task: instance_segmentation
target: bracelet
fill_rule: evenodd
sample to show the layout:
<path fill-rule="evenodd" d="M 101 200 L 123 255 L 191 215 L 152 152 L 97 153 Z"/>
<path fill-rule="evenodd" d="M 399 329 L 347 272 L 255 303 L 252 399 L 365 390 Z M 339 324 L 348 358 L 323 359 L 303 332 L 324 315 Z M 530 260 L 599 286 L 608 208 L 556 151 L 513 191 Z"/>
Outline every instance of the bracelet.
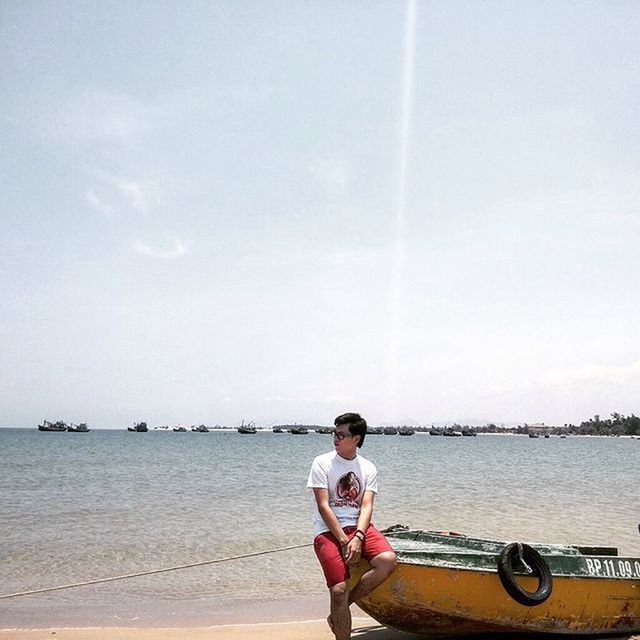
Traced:
<path fill-rule="evenodd" d="M 354 537 L 356 537 L 362 541 L 360 542 L 364 542 L 365 538 L 366 537 L 364 532 L 362 530 L 358 529 L 357 529 L 354 534 Z"/>

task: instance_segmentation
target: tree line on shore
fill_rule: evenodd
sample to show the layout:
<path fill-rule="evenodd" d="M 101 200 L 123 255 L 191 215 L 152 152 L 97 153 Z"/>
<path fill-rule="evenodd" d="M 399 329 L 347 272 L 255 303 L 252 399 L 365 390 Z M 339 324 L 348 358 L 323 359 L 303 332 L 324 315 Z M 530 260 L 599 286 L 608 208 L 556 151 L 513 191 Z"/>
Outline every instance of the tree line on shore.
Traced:
<path fill-rule="evenodd" d="M 598 414 L 582 422 L 578 425 L 568 424 L 561 426 L 550 426 L 544 428 L 544 432 L 553 435 L 589 435 L 612 436 L 640 436 L 640 417 L 633 414 L 626 416 L 615 411 L 610 418 L 602 419 Z M 494 433 L 509 433 L 526 434 L 540 431 L 540 427 L 525 424 L 514 428 L 501 427 L 491 423 L 483 427 L 474 428 L 477 432 Z"/>

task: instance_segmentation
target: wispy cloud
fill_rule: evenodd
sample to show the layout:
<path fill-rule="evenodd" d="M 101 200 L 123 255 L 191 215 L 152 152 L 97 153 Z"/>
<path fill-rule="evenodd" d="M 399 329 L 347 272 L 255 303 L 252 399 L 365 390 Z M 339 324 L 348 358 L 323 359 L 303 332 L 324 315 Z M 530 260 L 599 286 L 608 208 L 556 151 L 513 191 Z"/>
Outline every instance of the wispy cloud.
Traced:
<path fill-rule="evenodd" d="M 115 182 L 118 189 L 133 208 L 141 212 L 148 212 L 152 196 L 151 189 L 142 185 L 141 183 L 133 181 L 120 180 Z"/>
<path fill-rule="evenodd" d="M 85 200 L 91 208 L 105 215 L 114 215 L 118 212 L 124 212 L 132 210 L 144 214 L 150 212 L 154 207 L 162 202 L 162 192 L 158 187 L 156 181 L 149 179 L 137 179 L 126 176 L 117 176 L 96 172 L 91 175 L 95 183 L 86 193 Z"/>
<path fill-rule="evenodd" d="M 95 210 L 104 215 L 111 217 L 114 213 L 114 207 L 107 203 L 103 202 L 93 190 L 89 190 L 86 194 L 86 201 L 91 208 Z"/>
<path fill-rule="evenodd" d="M 134 249 L 138 254 L 163 259 L 175 259 L 180 258 L 186 254 L 186 248 L 183 242 L 177 238 L 172 238 L 170 247 L 163 249 L 158 249 L 142 242 L 138 242 L 134 243 Z"/>

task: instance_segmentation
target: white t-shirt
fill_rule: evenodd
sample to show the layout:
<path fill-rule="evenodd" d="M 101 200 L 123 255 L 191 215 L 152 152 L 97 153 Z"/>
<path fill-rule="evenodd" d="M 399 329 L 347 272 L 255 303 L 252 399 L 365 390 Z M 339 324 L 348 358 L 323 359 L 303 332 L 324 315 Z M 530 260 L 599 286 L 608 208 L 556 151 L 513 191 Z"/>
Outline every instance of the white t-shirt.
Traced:
<path fill-rule="evenodd" d="M 377 493 L 377 471 L 375 465 L 358 454 L 353 460 L 347 460 L 339 456 L 334 450 L 316 457 L 312 464 L 307 483 L 307 488 L 323 488 L 328 490 L 329 496 L 329 505 L 343 528 L 356 525 L 364 492 L 368 490 Z M 315 536 L 329 530 L 318 509 L 314 500 L 313 528 Z"/>

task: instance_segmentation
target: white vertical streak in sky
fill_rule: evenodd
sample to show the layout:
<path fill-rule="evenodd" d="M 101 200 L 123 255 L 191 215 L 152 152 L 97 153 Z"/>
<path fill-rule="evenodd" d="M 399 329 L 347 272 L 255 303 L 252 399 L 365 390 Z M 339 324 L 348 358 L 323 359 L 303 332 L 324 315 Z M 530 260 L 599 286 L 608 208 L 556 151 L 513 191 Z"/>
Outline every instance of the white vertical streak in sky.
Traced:
<path fill-rule="evenodd" d="M 400 138 L 398 168 L 398 189 L 395 222 L 395 230 L 393 258 L 390 283 L 389 300 L 390 313 L 387 396 L 387 418 L 393 420 L 398 419 L 398 389 L 400 373 L 399 358 L 401 344 L 404 292 L 405 244 L 405 218 L 407 177 L 407 160 L 412 108 L 416 31 L 416 0 L 408 0 L 407 4 L 403 61 L 402 90 L 400 108 Z"/>

